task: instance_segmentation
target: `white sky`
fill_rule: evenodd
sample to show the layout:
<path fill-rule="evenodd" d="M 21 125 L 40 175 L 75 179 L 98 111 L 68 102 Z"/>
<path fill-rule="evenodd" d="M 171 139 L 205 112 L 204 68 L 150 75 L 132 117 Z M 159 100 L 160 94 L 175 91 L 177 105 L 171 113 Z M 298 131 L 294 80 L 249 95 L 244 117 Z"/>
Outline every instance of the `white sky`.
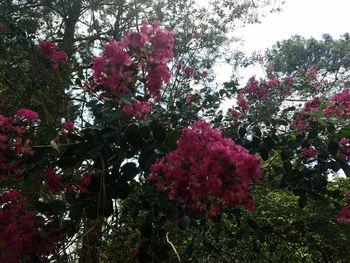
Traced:
<path fill-rule="evenodd" d="M 350 0 L 287 0 L 282 7 L 282 11 L 278 13 L 267 14 L 265 18 L 261 18 L 261 24 L 252 24 L 235 31 L 234 35 L 242 39 L 245 42 L 238 48 L 248 54 L 250 54 L 254 51 L 263 50 L 272 46 L 277 41 L 287 39 L 296 34 L 307 37 L 321 38 L 323 33 L 330 33 L 335 39 L 346 32 L 350 32 Z M 220 83 L 230 80 L 231 70 L 228 66 L 220 66 L 217 71 L 217 82 Z M 242 75 L 244 80 L 253 75 L 262 76 L 262 70 L 258 68 L 249 68 L 238 71 Z"/>

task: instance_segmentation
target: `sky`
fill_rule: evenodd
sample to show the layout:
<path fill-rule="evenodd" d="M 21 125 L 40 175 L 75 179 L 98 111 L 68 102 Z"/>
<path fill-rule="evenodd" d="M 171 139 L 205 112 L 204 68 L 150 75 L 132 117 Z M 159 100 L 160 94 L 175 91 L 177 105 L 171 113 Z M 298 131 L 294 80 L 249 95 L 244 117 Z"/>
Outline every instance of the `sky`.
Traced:
<path fill-rule="evenodd" d="M 312 37 L 320 39 L 324 33 L 330 33 L 335 39 L 346 32 L 350 32 L 350 0 L 286 0 L 282 7 L 282 11 L 275 13 L 268 13 L 265 17 L 261 18 L 261 23 L 248 25 L 243 28 L 238 29 L 234 32 L 234 36 L 241 38 L 242 42 L 238 47 L 247 54 L 251 54 L 254 51 L 264 50 L 270 47 L 275 43 L 284 39 L 287 39 L 296 34 L 306 37 Z M 228 66 L 221 65 L 217 67 L 217 82 L 220 83 L 230 80 L 231 70 Z M 243 82 L 252 75 L 263 76 L 263 72 L 261 68 L 255 67 L 251 67 L 246 69 L 242 69 L 238 72 L 243 78 Z"/>

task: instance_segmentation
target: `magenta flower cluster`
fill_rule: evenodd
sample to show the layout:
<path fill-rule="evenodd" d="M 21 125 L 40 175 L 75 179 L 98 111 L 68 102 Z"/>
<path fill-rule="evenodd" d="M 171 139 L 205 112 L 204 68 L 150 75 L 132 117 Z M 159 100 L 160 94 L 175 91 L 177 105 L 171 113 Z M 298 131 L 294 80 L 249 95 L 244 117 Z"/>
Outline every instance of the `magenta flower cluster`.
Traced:
<path fill-rule="evenodd" d="M 340 118 L 346 117 L 350 117 L 350 88 L 348 88 L 336 94 L 331 98 L 330 103 L 330 105 L 325 108 L 323 112 L 324 112 L 324 114 L 328 116 L 335 115 Z"/>
<path fill-rule="evenodd" d="M 48 262 L 48 257 L 53 250 L 56 244 L 54 243 L 59 240 L 59 235 L 56 233 L 44 233 L 44 217 L 39 218 L 35 212 L 28 210 L 27 201 L 17 190 L 11 190 L 0 194 L 0 262 L 21 262 L 24 258 L 36 255 L 37 257 L 37 262 Z"/>
<path fill-rule="evenodd" d="M 306 102 L 302 110 L 298 113 L 293 121 L 292 125 L 293 127 L 294 128 L 298 130 L 302 130 L 307 128 L 311 122 L 313 122 L 317 121 L 317 117 L 316 117 L 315 113 L 321 105 L 321 101 L 319 97 L 315 97 L 310 101 Z"/>
<path fill-rule="evenodd" d="M 160 90 L 164 84 L 170 81 L 171 75 L 167 63 L 172 58 L 173 54 L 172 50 L 174 42 L 173 33 L 167 30 L 161 30 L 159 20 L 152 26 L 145 22 L 141 25 L 140 32 L 129 32 L 121 41 L 111 40 L 104 47 L 103 55 L 94 59 L 93 66 L 93 79 L 92 86 L 97 87 L 102 86 L 114 94 L 122 96 L 129 91 L 134 92 L 133 87 L 135 83 L 135 77 L 140 79 L 145 85 L 151 96 L 157 99 L 160 99 Z M 147 73 L 146 76 L 141 76 L 143 71 Z"/>
<path fill-rule="evenodd" d="M 21 109 L 17 111 L 17 117 L 7 117 L 0 115 L 0 179 L 9 178 L 17 180 L 21 176 L 23 168 L 24 157 L 29 156 L 33 154 L 33 150 L 30 146 L 31 141 L 26 136 L 28 129 L 33 122 L 31 122 L 38 119 L 38 114 L 35 112 L 28 109 Z"/>
<path fill-rule="evenodd" d="M 64 51 L 60 51 L 58 45 L 55 43 L 51 41 L 41 41 L 39 44 L 39 50 L 44 59 L 50 60 L 52 64 L 51 65 L 53 70 L 57 70 L 59 66 L 61 61 L 68 61 L 68 56 Z"/>
<path fill-rule="evenodd" d="M 156 188 L 161 191 L 167 190 L 169 199 L 175 199 L 187 205 L 195 211 L 204 212 L 208 212 L 208 216 L 213 216 L 226 207 L 233 207 L 239 204 L 243 204 L 248 209 L 254 209 L 254 204 L 249 189 L 249 184 L 259 178 L 261 174 L 260 160 L 256 155 L 248 153 L 248 150 L 239 145 L 235 144 L 232 140 L 223 137 L 222 133 L 203 120 L 198 120 L 190 126 L 183 129 L 183 134 L 177 142 L 177 149 L 167 154 L 157 162 L 151 166 L 152 175 L 147 179 L 155 184 Z"/>

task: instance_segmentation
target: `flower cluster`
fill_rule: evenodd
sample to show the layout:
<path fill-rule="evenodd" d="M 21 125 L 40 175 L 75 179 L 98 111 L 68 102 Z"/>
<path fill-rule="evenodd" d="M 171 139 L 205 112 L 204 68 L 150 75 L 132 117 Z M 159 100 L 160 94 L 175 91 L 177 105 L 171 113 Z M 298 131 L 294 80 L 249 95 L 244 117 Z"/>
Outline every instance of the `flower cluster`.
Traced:
<path fill-rule="evenodd" d="M 35 258 L 35 262 L 45 262 L 53 248 L 58 237 L 53 238 L 53 233 L 49 235 L 41 232 L 44 225 L 43 220 L 40 220 L 34 212 L 28 211 L 26 199 L 16 190 L 10 190 L 0 195 L 0 262 L 19 262 L 27 257 Z"/>
<path fill-rule="evenodd" d="M 340 141 L 340 158 L 346 161 L 350 161 L 350 143 L 349 139 L 343 138 Z"/>
<path fill-rule="evenodd" d="M 249 183 L 259 178 L 261 174 L 260 159 L 255 155 L 250 154 L 246 149 L 227 138 L 223 137 L 222 133 L 203 120 L 198 120 L 190 126 L 183 129 L 183 134 L 177 142 L 177 150 L 169 153 L 151 166 L 152 175 L 147 179 L 155 183 L 157 190 L 169 190 L 168 195 L 169 199 L 176 199 L 192 208 L 196 211 L 209 211 L 208 216 L 213 216 L 225 207 L 232 207 L 241 203 L 248 209 L 255 207 L 249 192 Z"/>
<path fill-rule="evenodd" d="M 241 89 L 238 93 L 237 98 L 237 103 L 240 108 L 242 112 L 247 112 L 249 109 L 249 104 L 255 104 L 259 103 L 268 99 L 273 100 L 277 99 L 279 100 L 285 96 L 292 94 L 290 89 L 294 82 L 293 77 L 287 76 L 283 81 L 278 79 L 275 75 L 274 76 L 271 69 L 268 73 L 268 80 L 264 80 L 260 81 L 256 80 L 255 76 L 252 76 L 248 81 L 245 87 Z"/>
<path fill-rule="evenodd" d="M 307 147 L 305 147 L 301 149 L 300 150 L 298 154 L 300 158 L 304 161 L 308 161 L 311 157 L 311 159 L 316 159 L 318 155 L 317 154 L 316 150 L 313 147 L 309 146 Z"/>
<path fill-rule="evenodd" d="M 38 120 L 39 117 L 37 113 L 29 109 L 22 108 L 22 109 L 17 110 L 16 115 L 25 119 L 29 121 L 33 121 Z"/>
<path fill-rule="evenodd" d="M 323 110 L 325 111 L 323 111 L 325 115 L 330 116 L 334 114 L 341 118 L 346 117 L 350 117 L 350 88 L 348 88 L 338 93 L 333 96 L 330 101 L 330 105 Z"/>
<path fill-rule="evenodd" d="M 0 179 L 8 178 L 15 179 L 19 177 L 22 173 L 22 168 L 24 160 L 24 157 L 32 155 L 33 151 L 30 146 L 30 140 L 27 138 L 25 138 L 27 131 L 33 121 L 38 119 L 38 114 L 28 109 L 22 109 L 17 111 L 17 117 L 7 117 L 0 115 Z"/>
<path fill-rule="evenodd" d="M 65 132 L 69 133 L 74 131 L 74 122 L 67 121 L 63 123 L 62 127 Z"/>
<path fill-rule="evenodd" d="M 151 96 L 158 99 L 160 98 L 160 90 L 164 83 L 169 83 L 171 75 L 167 64 L 173 55 L 172 49 L 174 44 L 173 33 L 167 30 L 161 30 L 159 20 L 152 26 L 145 22 L 141 25 L 140 32 L 128 32 L 121 41 L 111 40 L 104 47 L 103 55 L 94 59 L 93 66 L 93 79 L 91 84 L 93 88 L 102 87 L 114 94 L 122 96 L 129 91 L 134 92 L 133 88 L 135 81 L 135 77 L 145 84 Z M 146 71 L 146 76 L 142 75 Z"/>
<path fill-rule="evenodd" d="M 60 51 L 58 45 L 55 43 L 51 41 L 43 41 L 39 42 L 39 50 L 41 54 L 43 57 L 44 58 L 51 61 L 52 62 L 52 66 L 51 64 L 53 70 L 57 70 L 61 61 L 68 61 L 68 56 L 64 51 Z"/>
<path fill-rule="evenodd" d="M 308 126 L 310 122 L 315 122 L 317 119 L 316 115 L 314 114 L 318 109 L 321 104 L 321 101 L 319 97 L 315 97 L 310 101 L 306 102 L 302 110 L 298 113 L 293 121 L 292 125 L 295 129 L 300 130 L 306 129 Z"/>
<path fill-rule="evenodd" d="M 61 179 L 60 177 L 55 170 L 56 169 L 50 168 L 49 168 L 45 170 L 44 175 L 44 179 L 46 186 L 50 192 L 56 193 L 60 191 L 61 189 Z"/>
<path fill-rule="evenodd" d="M 137 102 L 130 105 L 131 104 L 125 104 L 123 107 L 123 111 L 129 115 L 131 115 L 139 119 L 145 119 L 151 111 L 152 109 L 152 103 L 149 101 L 137 101 Z"/>
<path fill-rule="evenodd" d="M 81 193 L 85 193 L 88 191 L 88 187 L 91 183 L 92 174 L 90 172 L 86 172 L 84 173 L 83 173 L 79 183 L 77 184 L 71 184 L 66 187 L 67 191 L 71 193 L 75 193 L 79 192 Z"/>
<path fill-rule="evenodd" d="M 349 205 L 342 207 L 341 211 L 337 214 L 337 220 L 339 223 L 343 223 L 348 224 L 350 223 L 350 205 Z"/>

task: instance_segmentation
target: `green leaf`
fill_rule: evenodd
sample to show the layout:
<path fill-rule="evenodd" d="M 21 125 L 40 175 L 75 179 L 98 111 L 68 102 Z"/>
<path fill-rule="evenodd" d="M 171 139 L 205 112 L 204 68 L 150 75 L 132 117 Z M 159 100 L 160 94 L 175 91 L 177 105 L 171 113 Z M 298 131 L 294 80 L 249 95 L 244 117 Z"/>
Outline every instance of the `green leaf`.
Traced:
<path fill-rule="evenodd" d="M 120 179 L 127 182 L 133 180 L 138 173 L 139 173 L 139 169 L 137 167 L 135 163 L 130 162 L 125 164 L 121 167 L 121 175 Z"/>
<path fill-rule="evenodd" d="M 117 199 L 117 198 L 121 199 L 125 199 L 128 197 L 130 190 L 129 184 L 127 182 L 120 180 L 119 180 L 115 183 L 114 183 L 110 186 L 110 190 L 109 193 L 111 198 L 113 199 Z"/>
<path fill-rule="evenodd" d="M 157 141 L 161 143 L 165 141 L 166 137 L 166 130 L 163 125 L 157 122 L 153 122 L 151 125 L 151 128 L 153 136 Z"/>
<path fill-rule="evenodd" d="M 334 141 L 330 141 L 327 148 L 328 148 L 328 150 L 332 155 L 336 155 L 339 149 L 339 143 Z"/>
<path fill-rule="evenodd" d="M 152 236 L 153 231 L 152 226 L 152 224 L 147 222 L 148 223 L 143 223 L 140 227 L 140 231 L 143 236 L 150 239 Z"/>
<path fill-rule="evenodd" d="M 178 140 L 181 136 L 182 135 L 182 131 L 180 130 L 174 130 L 168 137 L 166 141 L 166 146 L 171 150 L 175 150 L 177 148 L 177 144 L 176 144 Z"/>
<path fill-rule="evenodd" d="M 349 126 L 347 127 L 346 127 L 340 130 L 338 133 L 340 137 L 350 138 L 350 126 Z"/>
<path fill-rule="evenodd" d="M 274 230 L 272 226 L 267 225 L 262 227 L 261 226 L 260 231 L 266 235 L 268 235 L 272 233 L 273 231 Z"/>
<path fill-rule="evenodd" d="M 126 131 L 125 134 L 127 140 L 130 145 L 135 148 L 141 148 L 144 143 L 142 139 L 142 137 L 138 130 L 138 126 L 134 125 L 130 125 Z"/>
<path fill-rule="evenodd" d="M 284 161 L 283 166 L 283 167 L 286 172 L 290 172 L 291 171 L 293 167 L 291 163 L 292 162 L 286 161 Z"/>
<path fill-rule="evenodd" d="M 269 156 L 269 154 L 268 150 L 264 147 L 260 147 L 258 153 L 259 151 L 259 153 L 261 157 L 264 161 L 268 160 Z"/>
<path fill-rule="evenodd" d="M 52 200 L 54 201 L 50 201 L 49 205 L 51 208 L 53 212 L 54 210 L 55 214 L 60 214 L 64 212 L 65 212 L 66 208 L 66 206 L 65 202 L 64 202 L 60 200 Z"/>
<path fill-rule="evenodd" d="M 255 221 L 251 219 L 248 219 L 247 222 L 250 228 L 253 228 L 251 229 L 255 230 L 259 229 L 259 227 Z"/>
<path fill-rule="evenodd" d="M 179 228 L 184 229 L 190 224 L 190 218 L 187 216 L 182 217 L 179 221 L 178 226 L 179 224 Z"/>
<path fill-rule="evenodd" d="M 298 200 L 298 204 L 300 208 L 304 208 L 307 204 L 308 199 L 306 195 L 301 195 L 303 196 L 300 196 Z"/>
<path fill-rule="evenodd" d="M 240 137 L 243 138 L 247 132 L 246 128 L 242 126 L 241 126 L 238 131 Z"/>

